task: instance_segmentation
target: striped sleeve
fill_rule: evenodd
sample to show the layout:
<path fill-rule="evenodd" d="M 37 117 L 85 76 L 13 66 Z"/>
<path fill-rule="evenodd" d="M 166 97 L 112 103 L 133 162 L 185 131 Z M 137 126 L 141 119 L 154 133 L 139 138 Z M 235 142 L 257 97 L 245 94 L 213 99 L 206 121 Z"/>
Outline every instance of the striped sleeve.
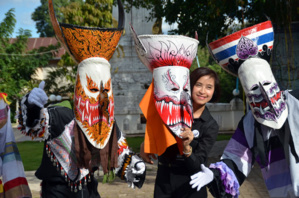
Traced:
<path fill-rule="evenodd" d="M 238 170 L 244 174 L 247 177 L 251 170 L 252 166 L 252 153 L 249 147 L 244 133 L 241 129 L 242 129 L 242 124 L 239 124 L 238 128 L 237 129 L 232 137 L 228 143 L 221 158 L 223 160 L 227 159 L 231 160 L 235 163 L 238 168 Z M 242 123 L 242 122 L 243 121 L 239 122 Z"/>

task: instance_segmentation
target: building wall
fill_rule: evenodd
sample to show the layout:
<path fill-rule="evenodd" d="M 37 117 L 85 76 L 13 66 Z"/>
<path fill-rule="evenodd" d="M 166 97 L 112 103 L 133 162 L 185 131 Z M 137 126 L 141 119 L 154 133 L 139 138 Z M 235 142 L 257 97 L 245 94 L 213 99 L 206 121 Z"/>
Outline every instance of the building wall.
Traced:
<path fill-rule="evenodd" d="M 134 44 L 129 27 L 129 23 L 131 23 L 137 34 L 152 34 L 152 29 L 154 22 L 152 21 L 147 22 L 146 17 L 149 12 L 145 9 L 134 9 L 134 7 L 130 13 L 125 13 L 126 20 L 125 27 L 125 33 L 121 38 L 118 47 L 110 61 L 112 68 L 112 83 L 115 102 L 115 117 L 120 129 L 128 133 L 136 134 L 140 133 L 144 133 L 145 128 L 143 124 L 140 123 L 140 116 L 142 113 L 139 107 L 139 104 L 152 80 L 152 73 L 148 70 L 146 66 L 142 64 L 137 55 L 135 49 Z M 114 18 L 118 18 L 117 8 L 113 8 L 113 14 Z"/>

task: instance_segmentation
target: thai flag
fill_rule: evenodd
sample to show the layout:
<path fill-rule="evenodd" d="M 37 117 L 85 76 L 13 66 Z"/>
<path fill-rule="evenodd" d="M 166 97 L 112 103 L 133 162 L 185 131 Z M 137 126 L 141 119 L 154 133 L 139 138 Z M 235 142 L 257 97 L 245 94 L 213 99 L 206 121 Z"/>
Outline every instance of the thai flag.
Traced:
<path fill-rule="evenodd" d="M 215 41 L 210 43 L 209 45 L 214 57 L 220 66 L 221 65 L 222 67 L 226 67 L 230 58 L 234 59 L 235 61 L 241 58 L 237 56 L 236 51 L 237 46 L 242 36 L 247 38 L 253 41 L 258 47 L 258 51 L 262 51 L 262 49 L 263 45 L 267 45 L 269 49 L 272 49 L 273 45 L 274 35 L 273 29 L 271 21 L 267 21 L 247 28 L 239 31 Z"/>

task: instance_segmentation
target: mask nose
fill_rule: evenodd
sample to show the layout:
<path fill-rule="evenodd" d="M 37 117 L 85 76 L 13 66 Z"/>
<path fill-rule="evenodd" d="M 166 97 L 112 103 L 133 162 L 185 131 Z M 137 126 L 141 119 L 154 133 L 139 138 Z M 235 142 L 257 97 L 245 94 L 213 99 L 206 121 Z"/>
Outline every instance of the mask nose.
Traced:
<path fill-rule="evenodd" d="M 259 82 L 259 85 L 261 93 L 264 99 L 264 101 L 265 99 L 267 103 L 270 108 L 270 112 L 271 112 L 277 116 L 278 116 L 278 115 L 275 109 L 274 108 L 270 98 L 269 97 L 263 85 Z"/>
<path fill-rule="evenodd" d="M 183 91 L 182 93 L 181 91 L 180 98 L 180 102 L 181 106 L 186 108 L 187 112 L 191 115 L 192 118 L 193 112 L 192 114 L 191 98 L 189 94 L 188 93 L 188 92 Z M 181 112 L 183 116 L 183 108 L 181 108 Z"/>

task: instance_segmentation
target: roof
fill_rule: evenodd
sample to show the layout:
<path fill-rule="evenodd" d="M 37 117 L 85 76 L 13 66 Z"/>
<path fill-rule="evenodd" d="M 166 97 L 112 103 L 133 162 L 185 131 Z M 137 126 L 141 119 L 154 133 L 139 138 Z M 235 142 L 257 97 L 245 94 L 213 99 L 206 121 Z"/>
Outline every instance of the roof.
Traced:
<path fill-rule="evenodd" d="M 27 50 L 29 51 L 35 49 L 37 49 L 41 47 L 46 47 L 50 45 L 56 45 L 58 41 L 57 40 L 55 37 L 41 37 L 39 38 L 28 38 Z M 66 51 L 62 46 L 58 51 L 58 53 L 54 53 L 54 59 L 61 58 L 61 57 Z M 11 38 L 10 41 L 10 43 L 12 43 L 17 39 L 15 38 Z"/>

